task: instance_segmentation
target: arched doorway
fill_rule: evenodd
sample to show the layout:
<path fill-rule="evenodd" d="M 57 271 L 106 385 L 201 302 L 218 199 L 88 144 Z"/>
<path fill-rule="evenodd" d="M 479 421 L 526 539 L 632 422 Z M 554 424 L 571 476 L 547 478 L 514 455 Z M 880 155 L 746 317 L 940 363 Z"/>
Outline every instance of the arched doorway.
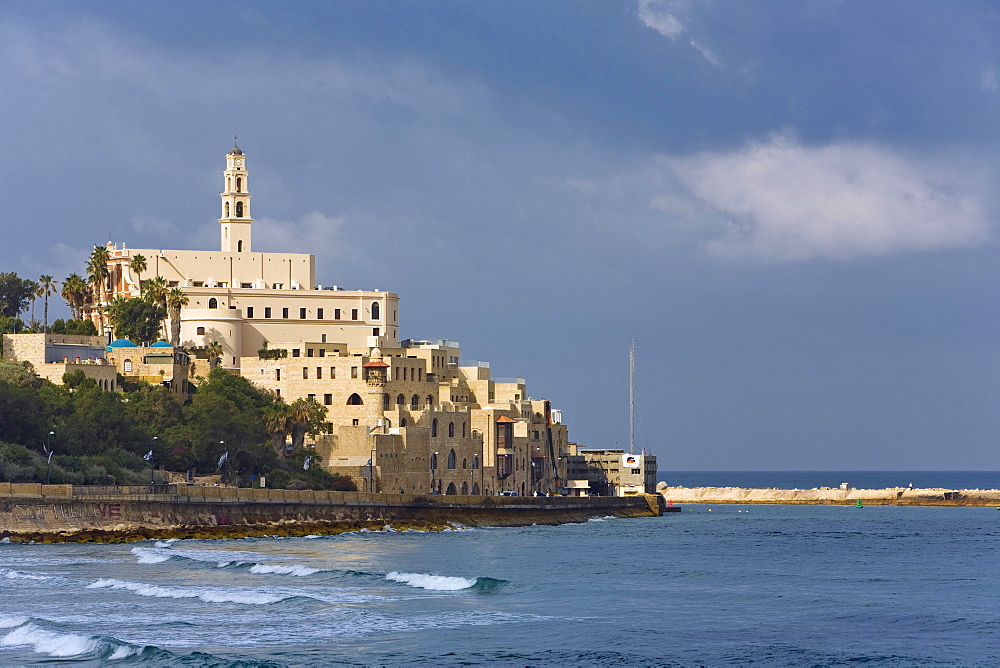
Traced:
<path fill-rule="evenodd" d="M 473 483 L 472 489 L 471 493 L 473 494 L 471 495 L 480 495 L 480 488 L 478 483 Z"/>
<path fill-rule="evenodd" d="M 450 483 L 445 492 L 446 495 L 454 495 L 458 492 L 456 492 L 456 488 L 454 483 Z"/>

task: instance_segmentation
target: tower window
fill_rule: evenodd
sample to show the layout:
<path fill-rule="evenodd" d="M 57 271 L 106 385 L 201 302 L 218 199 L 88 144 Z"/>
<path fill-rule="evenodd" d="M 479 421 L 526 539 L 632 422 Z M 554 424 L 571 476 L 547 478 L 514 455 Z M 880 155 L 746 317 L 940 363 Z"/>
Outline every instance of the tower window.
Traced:
<path fill-rule="evenodd" d="M 243 250 L 243 242 L 242 240 L 238 240 L 237 247 L 237 252 L 242 252 Z"/>
<path fill-rule="evenodd" d="M 238 218 L 242 218 L 243 216 L 243 202 L 237 202 L 236 205 L 236 217 Z"/>
<path fill-rule="evenodd" d="M 373 302 L 371 306 L 371 315 L 373 320 L 380 320 L 380 306 L 378 302 Z"/>
<path fill-rule="evenodd" d="M 218 308 L 218 303 L 217 299 L 213 297 L 209 300 L 208 304 L 208 308 L 210 309 L 214 309 Z"/>
<path fill-rule="evenodd" d="M 237 176 L 236 181 L 236 190 L 237 194 L 242 192 L 242 178 Z"/>
<path fill-rule="evenodd" d="M 230 216 L 230 204 L 227 200 L 227 202 L 225 202 L 225 218 L 229 218 Z"/>

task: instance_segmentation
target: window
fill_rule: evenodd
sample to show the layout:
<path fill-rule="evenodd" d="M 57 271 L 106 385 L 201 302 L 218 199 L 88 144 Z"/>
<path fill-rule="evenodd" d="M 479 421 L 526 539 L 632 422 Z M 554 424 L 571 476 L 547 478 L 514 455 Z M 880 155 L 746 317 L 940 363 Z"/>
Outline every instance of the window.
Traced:
<path fill-rule="evenodd" d="M 322 348 L 320 349 L 318 349 L 318 356 L 321 357 L 325 357 L 326 348 Z"/>
<path fill-rule="evenodd" d="M 433 396 L 429 394 L 426 398 L 426 407 L 430 409 L 433 405 Z"/>
<path fill-rule="evenodd" d="M 254 316 L 254 307 L 250 306 L 248 307 L 247 308 L 247 318 L 253 318 Z"/>
<path fill-rule="evenodd" d="M 310 402 L 315 402 L 316 400 L 316 395 L 311 393 L 312 394 L 308 394 L 307 397 Z"/>
<path fill-rule="evenodd" d="M 322 379 L 322 367 L 316 367 L 316 378 L 318 379 Z"/>
<path fill-rule="evenodd" d="M 405 398 L 403 394 L 399 394 L 396 399 L 396 404 L 400 406 L 404 405 L 405 403 Z"/>
<path fill-rule="evenodd" d="M 383 394 L 383 410 L 387 410 L 386 411 L 390 409 L 390 403 L 391 399 L 389 395 L 386 393 L 387 394 Z"/>
<path fill-rule="evenodd" d="M 322 308 L 317 308 L 317 319 L 323 319 L 324 317 L 324 309 Z"/>
<path fill-rule="evenodd" d="M 352 320 L 358 320 L 358 309 L 352 309 Z"/>
<path fill-rule="evenodd" d="M 455 427 L 454 422 L 450 422 L 449 425 L 449 431 L 448 436 L 450 437 L 454 437 L 455 435 Z"/>
<path fill-rule="evenodd" d="M 407 425 L 407 421 L 406 418 L 402 418 L 400 422 L 400 427 L 404 427 L 404 429 Z"/>
<path fill-rule="evenodd" d="M 431 428 L 431 434 L 432 438 L 437 436 L 438 426 L 438 421 L 435 417 L 432 421 Z"/>
<path fill-rule="evenodd" d="M 414 394 L 411 398 L 411 410 L 417 410 L 419 407 L 419 398 L 418 396 Z"/>
<path fill-rule="evenodd" d="M 321 334 L 321 341 L 322 343 L 326 343 L 327 341 L 327 334 L 323 333 L 325 334 Z M 320 313 L 322 310 L 323 309 L 320 309 Z M 319 316 L 322 317 L 322 315 Z"/>
<path fill-rule="evenodd" d="M 271 307 L 265 307 L 264 312 L 264 318 L 268 319 L 272 317 L 271 311 Z"/>
<path fill-rule="evenodd" d="M 447 460 L 447 469 L 456 469 L 456 454 L 453 448 L 449 452 Z"/>
<path fill-rule="evenodd" d="M 237 245 L 237 252 L 242 252 L 243 250 L 243 242 L 242 240 L 238 240 Z"/>
<path fill-rule="evenodd" d="M 208 304 L 208 308 L 210 309 L 214 309 L 218 308 L 218 303 L 217 299 L 213 297 L 209 300 Z"/>
<path fill-rule="evenodd" d="M 132 371 L 132 360 L 128 359 L 125 359 L 123 365 L 123 370 L 127 373 Z"/>
<path fill-rule="evenodd" d="M 286 320 L 289 316 L 289 308 L 287 307 L 283 307 L 282 310 L 282 318 Z"/>
<path fill-rule="evenodd" d="M 303 367 L 302 370 L 302 375 L 303 379 L 308 379 L 308 367 Z"/>
<path fill-rule="evenodd" d="M 372 320 L 380 320 L 380 306 L 378 302 L 373 302 L 371 306 L 371 314 Z"/>
<path fill-rule="evenodd" d="M 236 203 L 236 217 L 238 218 L 242 218 L 243 216 L 243 202 L 242 201 Z"/>
<path fill-rule="evenodd" d="M 418 368 L 418 381 L 423 381 L 423 370 L 422 368 Z"/>
<path fill-rule="evenodd" d="M 372 335 L 377 337 L 380 333 L 380 328 L 376 327 L 372 329 Z"/>
<path fill-rule="evenodd" d="M 463 422 L 462 425 L 462 437 L 465 438 L 467 434 L 466 433 L 466 427 L 467 429 L 466 423 Z"/>
<path fill-rule="evenodd" d="M 242 192 L 242 178 L 237 176 L 236 181 L 236 190 L 237 194 Z"/>
<path fill-rule="evenodd" d="M 357 379 L 358 375 L 358 367 L 356 366 L 352 366 L 351 369 L 351 378 Z"/>
<path fill-rule="evenodd" d="M 437 468 L 437 453 L 432 453 L 430 460 L 430 468 L 433 470 Z"/>
<path fill-rule="evenodd" d="M 280 382 L 281 378 L 281 369 L 275 369 L 275 380 Z"/>
<path fill-rule="evenodd" d="M 201 326 L 198 326 L 196 330 L 197 335 L 205 335 L 205 327 Z"/>
<path fill-rule="evenodd" d="M 307 309 L 305 308 L 300 308 L 299 311 L 300 311 L 299 316 L 300 319 L 306 319 L 307 315 Z"/>
<path fill-rule="evenodd" d="M 300 357 L 300 349 L 292 349 L 292 356 L 295 357 Z"/>
<path fill-rule="evenodd" d="M 307 357 L 313 357 L 314 355 L 314 349 L 307 349 Z"/>
<path fill-rule="evenodd" d="M 330 369 L 330 373 L 329 377 L 332 379 L 336 379 L 336 367 L 331 366 Z"/>
<path fill-rule="evenodd" d="M 355 418 L 356 419 L 352 419 L 352 425 L 354 426 L 358 426 L 359 424 L 359 419 Z"/>
<path fill-rule="evenodd" d="M 226 201 L 225 206 L 225 213 L 224 217 L 229 219 L 230 215 L 230 203 Z"/>
<path fill-rule="evenodd" d="M 275 396 L 279 398 L 281 397 L 281 393 L 280 395 L 281 390 L 279 389 L 275 389 Z"/>
<path fill-rule="evenodd" d="M 341 309 L 337 308 L 334 311 L 336 321 L 341 319 Z"/>
<path fill-rule="evenodd" d="M 361 398 L 357 393 L 353 393 L 347 400 L 347 405 L 363 405 L 363 402 Z"/>

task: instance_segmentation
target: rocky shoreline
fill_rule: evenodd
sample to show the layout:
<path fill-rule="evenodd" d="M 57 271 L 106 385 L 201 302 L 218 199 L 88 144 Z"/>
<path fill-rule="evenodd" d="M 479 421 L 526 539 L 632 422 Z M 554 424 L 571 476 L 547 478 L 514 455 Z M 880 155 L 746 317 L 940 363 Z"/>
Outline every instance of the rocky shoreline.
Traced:
<path fill-rule="evenodd" d="M 1000 507 L 1000 490 L 965 490 L 892 488 L 884 489 L 822 488 L 805 490 L 795 489 L 772 489 L 721 487 L 670 487 L 660 484 L 656 489 L 667 503 L 708 504 L 774 504 L 855 505 L 860 501 L 862 505 L 943 506 Z"/>

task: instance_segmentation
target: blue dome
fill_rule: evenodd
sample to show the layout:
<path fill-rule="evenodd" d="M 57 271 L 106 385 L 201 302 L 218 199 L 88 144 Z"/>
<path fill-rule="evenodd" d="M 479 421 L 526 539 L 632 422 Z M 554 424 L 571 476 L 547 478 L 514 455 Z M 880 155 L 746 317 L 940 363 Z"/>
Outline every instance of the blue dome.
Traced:
<path fill-rule="evenodd" d="M 172 347 L 171 344 L 165 341 L 161 340 L 154 343 L 149 346 L 152 347 L 163 348 L 166 347 Z"/>
<path fill-rule="evenodd" d="M 107 351 L 117 348 L 126 348 L 137 347 L 136 344 L 127 339 L 117 339 L 110 344 L 107 348 Z"/>

